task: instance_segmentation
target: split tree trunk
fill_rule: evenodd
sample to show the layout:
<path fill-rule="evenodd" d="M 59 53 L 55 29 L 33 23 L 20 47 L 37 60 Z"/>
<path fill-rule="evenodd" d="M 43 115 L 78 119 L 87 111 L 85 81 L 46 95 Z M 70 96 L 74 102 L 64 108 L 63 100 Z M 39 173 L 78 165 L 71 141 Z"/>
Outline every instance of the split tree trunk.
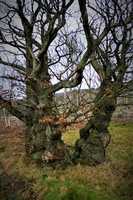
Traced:
<path fill-rule="evenodd" d="M 26 145 L 26 151 L 28 156 L 37 155 L 39 155 L 38 159 L 48 163 L 51 162 L 59 161 L 64 160 L 65 154 L 65 146 L 62 140 L 61 139 L 61 132 L 59 126 L 56 121 L 51 117 L 53 116 L 45 115 L 41 118 L 38 116 L 39 117 L 35 120 L 34 121 L 33 119 L 31 124 L 27 124 L 26 135 L 26 142 L 25 147 Z"/>
<path fill-rule="evenodd" d="M 108 81 L 104 81 L 101 85 L 100 89 L 95 99 L 94 104 L 94 109 L 91 117 L 87 124 L 86 123 L 85 127 L 80 130 L 80 138 L 76 143 L 75 148 L 75 152 L 74 157 L 80 161 L 80 162 L 85 163 L 91 165 L 95 165 L 99 163 L 101 163 L 105 161 L 105 146 L 103 138 L 107 136 L 109 134 L 108 129 L 109 124 L 111 120 L 112 115 L 116 107 L 117 93 L 116 87 L 112 83 Z"/>
<path fill-rule="evenodd" d="M 57 122 L 56 112 L 55 112 L 53 104 L 53 98 L 50 90 L 50 86 L 49 83 L 45 84 L 41 85 L 41 86 L 36 84 L 34 88 L 37 96 L 37 101 L 36 101 L 34 96 L 31 97 L 29 92 L 28 94 L 29 100 L 34 102 L 35 106 L 34 107 L 33 113 L 30 114 L 29 119 L 26 124 L 27 128 L 26 131 L 25 138 L 26 144 L 25 142 L 26 152 L 28 156 L 36 155 L 34 154 L 39 155 L 38 159 L 42 159 L 45 162 L 53 162 L 59 160 L 63 160 L 65 155 L 65 146 L 62 140 L 61 139 L 61 133 L 59 125 Z"/>

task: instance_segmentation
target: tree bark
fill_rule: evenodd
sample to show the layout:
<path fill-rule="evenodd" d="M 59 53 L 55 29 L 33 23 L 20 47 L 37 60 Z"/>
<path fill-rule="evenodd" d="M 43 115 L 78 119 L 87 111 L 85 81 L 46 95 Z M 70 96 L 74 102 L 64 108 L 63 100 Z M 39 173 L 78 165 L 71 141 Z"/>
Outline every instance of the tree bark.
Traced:
<path fill-rule="evenodd" d="M 56 112 L 53 103 L 53 94 L 51 93 L 49 80 L 43 83 L 39 81 L 34 85 L 32 87 L 36 93 L 36 97 L 30 95 L 30 93 L 28 90 L 27 97 L 29 103 L 29 101 L 33 103 L 34 109 L 33 113 L 30 113 L 29 120 L 27 120 L 26 125 L 25 141 L 26 152 L 28 156 L 38 155 L 36 159 L 41 159 L 41 161 L 49 163 L 50 162 L 54 162 L 59 160 L 63 160 L 65 155 L 65 146 L 62 140 L 61 139 L 61 132 L 58 121 L 57 120 Z"/>
<path fill-rule="evenodd" d="M 97 165 L 95 164 L 101 163 L 105 161 L 105 146 L 106 146 L 104 138 L 110 138 L 106 136 L 110 135 L 109 134 L 108 127 L 111 120 L 112 115 L 116 107 L 116 101 L 118 93 L 117 90 L 116 86 L 110 81 L 103 81 L 101 85 L 100 89 L 95 99 L 94 104 L 94 109 L 91 117 L 85 126 L 85 127 L 80 130 L 80 139 L 76 142 L 75 147 L 75 149 L 74 158 L 79 160 L 80 162 L 92 165 Z"/>
<path fill-rule="evenodd" d="M 26 151 L 27 155 L 32 157 L 32 155 L 39 155 L 37 159 L 41 160 L 41 161 L 49 163 L 57 161 L 64 160 L 65 154 L 65 146 L 62 140 L 61 139 L 61 131 L 58 124 L 51 116 L 45 115 L 42 119 L 38 118 L 39 119 L 31 123 L 27 124 L 27 127 L 25 137 L 25 143 Z"/>
<path fill-rule="evenodd" d="M 35 124 L 27 125 L 26 129 L 25 138 L 25 144 L 26 152 L 29 156 L 30 155 L 33 153 L 41 151 L 46 149 L 46 135 L 45 130 L 46 132 L 46 126 L 39 123 L 33 123 Z"/>

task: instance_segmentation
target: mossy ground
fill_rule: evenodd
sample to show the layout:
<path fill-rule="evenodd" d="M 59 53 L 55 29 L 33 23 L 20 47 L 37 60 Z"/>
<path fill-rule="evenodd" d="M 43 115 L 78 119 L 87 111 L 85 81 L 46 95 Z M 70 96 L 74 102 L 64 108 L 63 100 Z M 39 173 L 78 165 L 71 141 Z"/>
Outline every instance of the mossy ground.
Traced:
<path fill-rule="evenodd" d="M 26 192 L 22 195 L 21 186 L 19 193 L 19 199 L 32 200 L 32 199 L 43 200 L 133 200 L 133 124 L 124 124 L 112 123 L 109 127 L 112 138 L 111 142 L 107 150 L 107 158 L 106 162 L 101 165 L 95 167 L 83 166 L 79 164 L 75 166 L 71 166 L 64 169 L 54 169 L 39 167 L 28 159 L 25 158 L 24 149 L 24 144 L 23 129 L 16 127 L 9 129 L 3 129 L 3 131 L 0 135 L 0 160 L 8 177 L 13 176 L 20 180 L 24 180 L 30 183 L 30 186 L 36 195 L 30 199 Z M 65 142 L 69 144 L 74 144 L 75 140 L 79 137 L 78 130 L 70 130 L 62 136 Z M 0 200 L 7 200 L 3 195 Z M 17 196 L 12 199 L 17 200 Z"/>

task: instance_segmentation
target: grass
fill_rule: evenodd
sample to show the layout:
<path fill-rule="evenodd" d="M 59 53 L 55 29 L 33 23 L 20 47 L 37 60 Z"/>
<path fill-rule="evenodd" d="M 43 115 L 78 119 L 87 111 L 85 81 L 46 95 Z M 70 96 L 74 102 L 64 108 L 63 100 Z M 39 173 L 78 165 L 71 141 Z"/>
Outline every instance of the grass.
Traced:
<path fill-rule="evenodd" d="M 44 199 L 47 200 L 56 200 L 54 199 L 63 200 L 70 200 L 68 199 L 75 200 L 82 200 L 80 199 L 87 200 L 103 200 L 103 197 L 99 195 L 95 191 L 90 189 L 90 188 L 85 185 L 80 183 L 81 184 L 72 181 L 68 179 L 61 180 L 56 178 L 49 180 L 48 178 L 44 180 L 43 183 L 48 189 L 44 196 Z"/>
<path fill-rule="evenodd" d="M 65 142 L 66 143 L 69 145 L 74 145 L 76 141 L 79 137 L 79 131 L 77 130 L 69 130 L 65 133 L 64 133 L 62 138 Z"/>
<path fill-rule="evenodd" d="M 25 159 L 24 154 L 23 137 L 19 137 L 16 135 L 9 137 L 9 135 L 0 140 L 1 145 L 0 152 L 0 158 L 5 167 L 9 174 L 19 174 L 19 176 L 32 181 L 32 187 L 34 191 L 38 194 L 38 200 L 133 200 L 133 134 L 133 124 L 125 124 L 111 123 L 110 127 L 109 127 L 112 138 L 111 143 L 108 148 L 107 153 L 107 161 L 103 164 L 95 167 L 83 166 L 79 164 L 78 165 L 69 167 L 65 169 L 55 169 L 55 170 L 48 168 L 39 168 L 34 164 Z M 78 130 L 71 130 L 62 136 L 65 142 L 69 144 L 74 144 L 77 138 L 79 137 Z"/>

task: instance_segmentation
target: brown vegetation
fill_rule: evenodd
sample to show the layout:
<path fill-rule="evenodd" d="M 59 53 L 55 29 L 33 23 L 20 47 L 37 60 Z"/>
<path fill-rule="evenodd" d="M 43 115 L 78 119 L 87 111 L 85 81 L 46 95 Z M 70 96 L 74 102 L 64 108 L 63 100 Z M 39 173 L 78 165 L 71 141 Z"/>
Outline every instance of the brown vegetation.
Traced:
<path fill-rule="evenodd" d="M 83 184 L 87 187 L 92 187 L 95 191 L 99 192 L 105 196 L 104 200 L 111 199 L 118 200 L 132 200 L 133 195 L 132 191 L 133 181 L 133 150 L 132 129 L 133 127 L 130 123 L 129 125 L 123 124 L 115 124 L 110 126 L 110 131 L 112 135 L 112 140 L 109 148 L 107 154 L 107 160 L 104 164 L 94 167 L 83 166 L 79 164 L 75 166 L 68 167 L 67 169 L 52 169 L 42 168 L 38 168 L 36 164 L 32 161 L 25 157 L 24 146 L 24 133 L 23 135 L 24 128 L 18 123 L 14 123 L 12 127 L 4 128 L 4 123 L 1 123 L 0 128 L 0 156 L 1 164 L 3 168 L 3 177 L 7 184 L 4 184 L 4 181 L 0 193 L 0 199 L 5 200 L 9 198 L 9 197 L 6 198 L 5 194 L 10 195 L 14 193 L 15 196 L 19 195 L 19 198 L 23 200 L 33 200 L 35 199 L 40 200 L 44 200 L 44 196 L 45 192 L 49 191 L 49 186 L 43 185 L 41 181 L 43 176 L 47 176 L 48 180 L 52 182 L 56 178 L 62 182 L 66 180 L 70 180 L 75 182 L 78 184 Z M 79 136 L 78 132 L 74 130 L 70 130 L 65 135 L 64 133 L 63 138 L 67 144 L 74 144 L 75 141 Z M 0 171 L 1 173 L 1 166 Z"/>

